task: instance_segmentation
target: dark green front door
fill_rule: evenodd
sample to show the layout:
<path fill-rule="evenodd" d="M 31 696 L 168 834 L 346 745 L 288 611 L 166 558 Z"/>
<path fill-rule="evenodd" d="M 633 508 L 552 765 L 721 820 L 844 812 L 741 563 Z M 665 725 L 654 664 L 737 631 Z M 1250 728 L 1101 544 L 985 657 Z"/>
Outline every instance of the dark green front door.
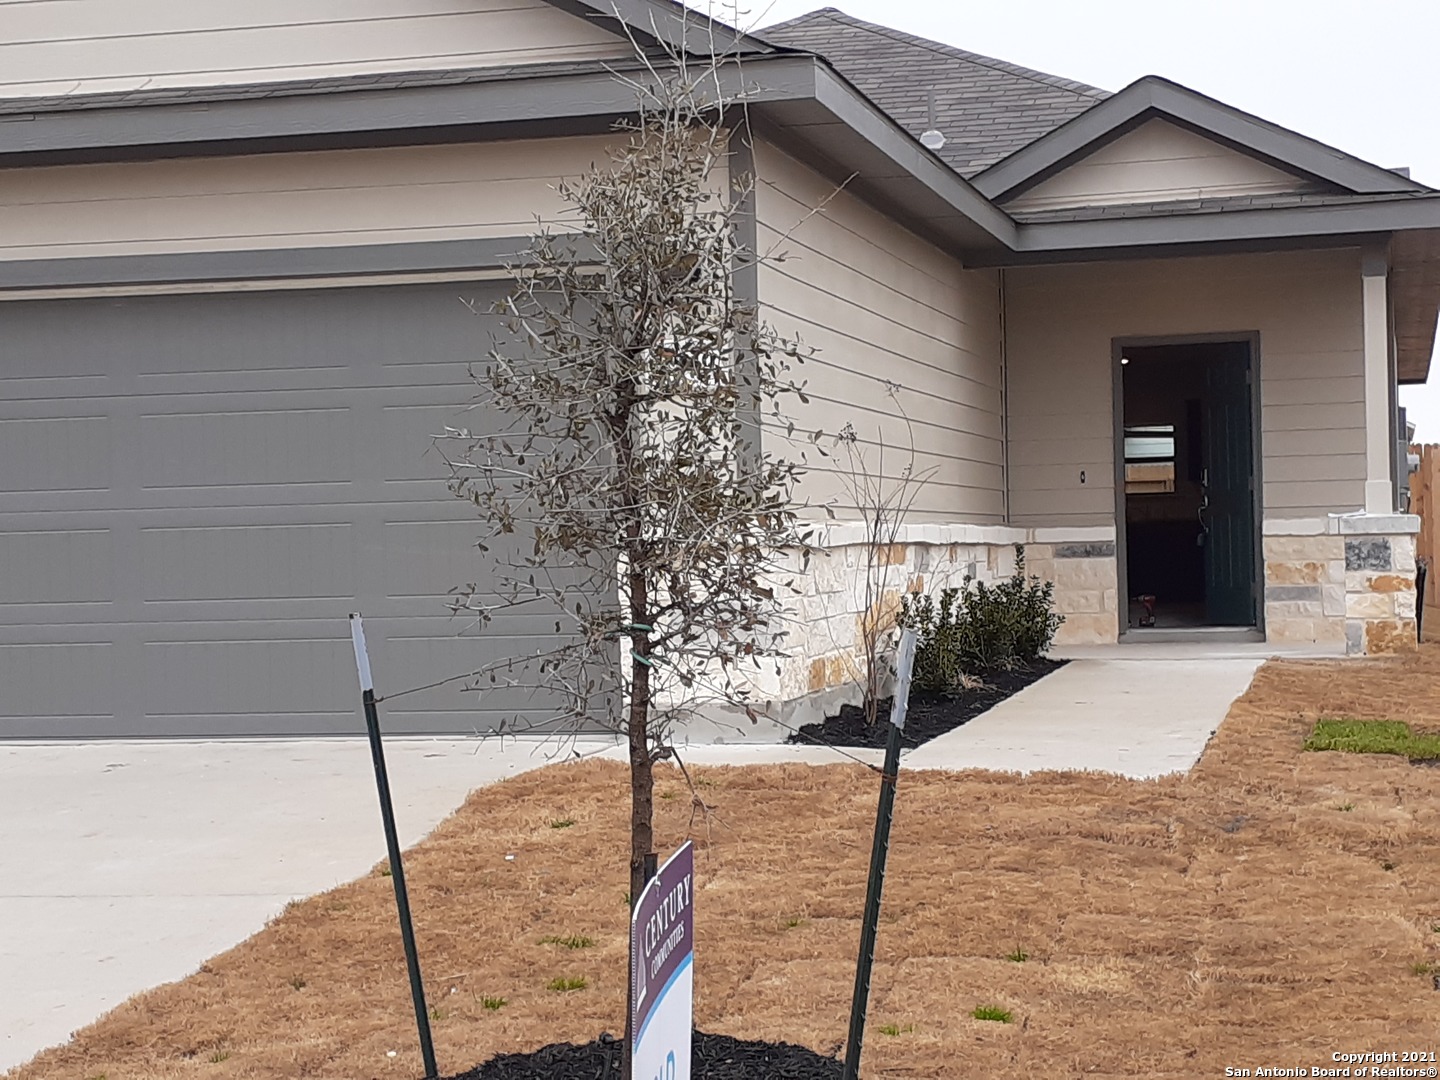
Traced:
<path fill-rule="evenodd" d="M 1204 405 L 1204 532 L 1207 621 L 1214 625 L 1256 626 L 1255 535 L 1255 481 L 1249 345 L 1241 342 L 1220 347 L 1206 366 L 1206 391 Z"/>

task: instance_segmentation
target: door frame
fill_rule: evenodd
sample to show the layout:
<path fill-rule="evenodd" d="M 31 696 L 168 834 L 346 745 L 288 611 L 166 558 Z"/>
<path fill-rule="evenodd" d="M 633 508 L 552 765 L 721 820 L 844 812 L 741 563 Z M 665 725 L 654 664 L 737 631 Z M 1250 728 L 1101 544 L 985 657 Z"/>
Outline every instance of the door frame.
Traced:
<path fill-rule="evenodd" d="M 1261 337 L 1259 330 L 1171 335 L 1138 335 L 1112 338 L 1112 427 L 1116 531 L 1118 634 L 1122 639 L 1130 632 L 1124 448 L 1124 402 L 1122 353 L 1128 348 L 1236 343 L 1246 343 L 1249 353 L 1247 369 L 1251 409 L 1253 491 L 1254 565 L 1252 576 L 1255 599 L 1255 629 L 1263 635 L 1265 631 L 1263 524 L 1264 503 L 1263 498 L 1262 396 L 1263 380 Z"/>

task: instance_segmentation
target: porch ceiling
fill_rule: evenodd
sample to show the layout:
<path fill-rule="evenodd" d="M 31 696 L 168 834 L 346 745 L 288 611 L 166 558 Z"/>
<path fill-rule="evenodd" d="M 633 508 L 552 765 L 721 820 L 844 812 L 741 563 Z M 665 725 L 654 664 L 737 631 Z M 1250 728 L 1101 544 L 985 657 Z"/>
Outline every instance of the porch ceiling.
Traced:
<path fill-rule="evenodd" d="M 1391 256 L 1391 283 L 1396 325 L 1398 378 L 1401 383 L 1421 383 L 1427 379 L 1436 338 L 1437 318 L 1440 314 L 1440 229 L 1398 232 L 1392 241 Z"/>

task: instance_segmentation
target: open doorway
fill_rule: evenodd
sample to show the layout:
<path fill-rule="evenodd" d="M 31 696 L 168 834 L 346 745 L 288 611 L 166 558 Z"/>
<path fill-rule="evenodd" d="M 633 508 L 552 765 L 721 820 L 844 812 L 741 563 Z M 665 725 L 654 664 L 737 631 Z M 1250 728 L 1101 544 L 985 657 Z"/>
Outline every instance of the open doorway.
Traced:
<path fill-rule="evenodd" d="M 1258 626 L 1258 480 L 1252 379 L 1254 348 L 1249 339 L 1168 344 L 1121 345 L 1118 350 L 1122 428 L 1117 466 L 1123 527 L 1122 570 L 1129 606 L 1128 630 L 1137 633 L 1218 627 L 1251 628 Z"/>

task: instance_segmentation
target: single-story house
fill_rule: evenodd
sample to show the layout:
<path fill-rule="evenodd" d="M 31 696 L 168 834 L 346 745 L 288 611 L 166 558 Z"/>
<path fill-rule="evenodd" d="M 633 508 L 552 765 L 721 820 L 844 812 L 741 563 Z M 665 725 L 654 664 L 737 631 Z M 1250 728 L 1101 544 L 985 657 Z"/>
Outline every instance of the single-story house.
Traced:
<path fill-rule="evenodd" d="M 901 439 L 887 385 L 899 385 L 925 484 L 891 558 L 910 587 L 1008 573 L 1019 541 L 1033 571 L 1055 581 L 1064 642 L 1126 642 L 1160 634 L 1223 634 L 1374 654 L 1414 641 L 1414 518 L 1399 512 L 1404 458 L 1395 387 L 1427 378 L 1440 300 L 1440 191 L 1157 77 L 1111 93 L 821 10 L 755 34 L 732 33 L 666 0 L 37 0 L 0 7 L 0 738 L 310 733 L 354 730 L 355 695 L 345 613 L 365 612 L 381 689 L 417 686 L 527 647 L 551 620 L 512 613 L 475 637 L 448 614 L 446 592 L 485 573 L 468 508 L 448 497 L 431 437 L 470 396 L 464 367 L 484 352 L 485 307 L 506 289 L 504 268 L 542 220 L 565 225 L 555 182 L 601 161 L 635 98 L 614 72 L 635 67 L 634 49 L 728 50 L 726 77 L 748 93 L 747 117 L 734 117 L 730 173 L 756 177 L 742 229 L 759 249 L 789 254 L 740 277 L 768 320 L 817 349 L 803 425 Z M 840 520 L 804 584 L 794 655 L 767 694 L 787 711 L 842 696 L 857 620 L 858 529 Z M 449 687 L 394 700 L 385 719 L 395 731 L 469 731 L 544 702 L 463 695 Z M 841 493 L 834 476 L 817 469 L 804 494 L 818 504 Z"/>

